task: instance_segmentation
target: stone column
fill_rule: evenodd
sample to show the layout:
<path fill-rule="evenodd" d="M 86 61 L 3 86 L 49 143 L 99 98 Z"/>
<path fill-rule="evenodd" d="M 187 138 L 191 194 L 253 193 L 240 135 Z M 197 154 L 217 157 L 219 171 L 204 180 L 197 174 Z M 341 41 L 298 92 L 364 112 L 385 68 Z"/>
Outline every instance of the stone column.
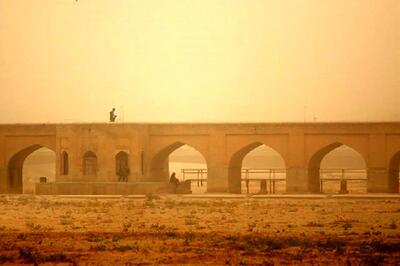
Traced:
<path fill-rule="evenodd" d="M 4 165 L 0 165 L 0 193 L 6 193 L 7 191 L 8 184 L 7 183 L 7 169 Z"/>
<path fill-rule="evenodd" d="M 209 146 L 209 155 L 207 159 L 208 172 L 207 181 L 207 192 L 229 192 L 228 183 L 228 168 L 225 156 L 226 152 L 226 141 L 224 133 L 219 131 L 213 130 L 210 135 Z"/>
<path fill-rule="evenodd" d="M 8 186 L 7 181 L 7 172 L 6 157 L 4 143 L 4 138 L 1 134 L 0 137 L 0 193 L 6 193 L 7 191 Z"/>
<path fill-rule="evenodd" d="M 290 167 L 287 169 L 286 182 L 286 192 L 289 193 L 306 193 L 311 192 L 309 188 L 307 172 L 303 167 Z"/>
<path fill-rule="evenodd" d="M 388 176 L 388 172 L 386 168 L 370 168 L 370 166 L 367 170 L 367 192 L 370 193 L 389 193 L 390 191 L 390 186 Z"/>
<path fill-rule="evenodd" d="M 385 134 L 371 134 L 369 137 L 369 151 L 367 165 L 367 192 L 372 193 L 386 193 L 390 192 L 390 187 L 387 166 L 385 165 L 386 159 L 386 138 Z"/>
<path fill-rule="evenodd" d="M 160 161 L 160 162 L 156 164 L 150 163 L 149 170 L 149 174 L 147 180 L 147 181 L 164 182 L 168 182 L 169 180 L 169 161 L 167 160 L 163 160 L 165 161 Z"/>
<path fill-rule="evenodd" d="M 289 149 L 288 153 L 289 155 L 286 161 L 287 166 L 286 183 L 286 189 L 287 193 L 305 193 L 310 192 L 310 188 L 309 183 L 307 172 L 307 167 L 305 164 L 305 160 L 304 156 L 305 152 L 304 139 L 304 132 L 294 131 L 289 134 Z"/>

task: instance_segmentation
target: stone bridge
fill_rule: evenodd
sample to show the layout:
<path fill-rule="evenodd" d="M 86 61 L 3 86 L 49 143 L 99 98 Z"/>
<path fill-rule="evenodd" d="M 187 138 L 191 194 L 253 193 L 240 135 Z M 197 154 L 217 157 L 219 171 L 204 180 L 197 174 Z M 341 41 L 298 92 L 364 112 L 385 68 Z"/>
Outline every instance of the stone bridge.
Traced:
<path fill-rule="evenodd" d="M 102 123 L 96 124 L 0 124 L 0 193 L 22 193 L 22 168 L 24 160 L 29 154 L 42 147 L 47 147 L 56 153 L 56 183 L 67 187 L 67 191 L 73 194 L 75 188 L 98 183 L 110 184 L 119 180 L 116 171 L 117 164 L 124 163 L 130 168 L 129 183 L 159 182 L 164 184 L 168 179 L 168 155 L 184 144 L 194 147 L 203 155 L 207 163 L 208 175 L 207 192 L 223 192 L 240 193 L 240 171 L 243 158 L 250 151 L 263 144 L 275 150 L 282 156 L 287 169 L 286 182 L 286 192 L 291 193 L 316 193 L 320 191 L 319 172 L 320 164 L 325 155 L 341 145 L 346 145 L 357 151 L 364 159 L 367 169 L 367 192 L 399 193 L 398 177 L 400 161 L 400 123 L 251 123 L 219 124 L 215 123 L 193 124 Z"/>

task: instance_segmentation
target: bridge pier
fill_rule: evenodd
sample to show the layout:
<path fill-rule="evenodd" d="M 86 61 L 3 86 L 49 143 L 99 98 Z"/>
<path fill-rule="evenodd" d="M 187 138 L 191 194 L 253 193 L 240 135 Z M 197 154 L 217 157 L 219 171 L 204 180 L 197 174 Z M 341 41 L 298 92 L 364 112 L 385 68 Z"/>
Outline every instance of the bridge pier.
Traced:
<path fill-rule="evenodd" d="M 152 164 L 148 176 L 147 181 L 167 182 L 169 182 L 169 165 L 168 160 L 164 160 L 166 161 L 159 162 L 158 164 Z"/>
<path fill-rule="evenodd" d="M 393 193 L 397 191 L 392 191 L 394 186 L 394 184 L 389 184 L 388 172 L 386 168 L 381 167 L 383 168 L 368 168 L 367 171 L 367 192 L 370 193 Z"/>
<path fill-rule="evenodd" d="M 7 168 L 3 166 L 0 166 L 0 193 L 7 193 L 8 190 L 7 189 L 8 187 Z"/>
<path fill-rule="evenodd" d="M 206 158 L 207 164 L 207 193 L 225 193 L 229 192 L 229 171 L 226 156 L 226 135 L 222 130 L 222 132 L 216 128 L 210 131 L 209 143 L 209 151 L 208 158 Z"/>
<path fill-rule="evenodd" d="M 290 167 L 287 169 L 286 176 L 286 192 L 289 193 L 306 193 L 310 192 L 308 178 L 306 169 L 299 167 Z"/>
<path fill-rule="evenodd" d="M 208 167 L 207 180 L 207 192 L 212 193 L 224 193 L 229 192 L 228 175 L 228 168 L 226 167 L 210 166 Z"/>

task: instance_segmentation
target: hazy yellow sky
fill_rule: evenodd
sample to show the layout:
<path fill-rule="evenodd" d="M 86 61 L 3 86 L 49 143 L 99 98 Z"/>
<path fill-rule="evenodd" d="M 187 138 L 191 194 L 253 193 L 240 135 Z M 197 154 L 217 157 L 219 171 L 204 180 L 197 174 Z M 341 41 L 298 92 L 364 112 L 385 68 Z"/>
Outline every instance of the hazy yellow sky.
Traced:
<path fill-rule="evenodd" d="M 0 0 L 0 123 L 25 122 L 74 122 L 107 121 L 109 109 L 115 106 L 126 122 L 250 122 L 303 121 L 305 105 L 306 120 L 328 121 L 343 121 L 400 120 L 400 0 L 394 0 L 150 0 Z"/>

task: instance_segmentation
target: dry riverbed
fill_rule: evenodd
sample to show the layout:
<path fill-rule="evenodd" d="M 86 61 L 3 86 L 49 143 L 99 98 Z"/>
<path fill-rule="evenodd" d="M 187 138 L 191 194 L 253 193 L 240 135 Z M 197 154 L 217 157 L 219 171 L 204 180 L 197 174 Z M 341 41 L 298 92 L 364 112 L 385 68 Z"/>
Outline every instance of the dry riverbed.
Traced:
<path fill-rule="evenodd" d="M 396 199 L 210 199 L 188 199 L 173 195 L 167 196 L 148 195 L 145 199 L 132 199 L 123 197 L 116 199 L 68 199 L 50 196 L 21 196 L 0 196 L 0 263 L 7 265 L 21 264 L 60 265 L 158 265 L 162 264 L 219 265 L 271 265 L 290 264 L 361 265 L 400 265 L 400 200 Z"/>

